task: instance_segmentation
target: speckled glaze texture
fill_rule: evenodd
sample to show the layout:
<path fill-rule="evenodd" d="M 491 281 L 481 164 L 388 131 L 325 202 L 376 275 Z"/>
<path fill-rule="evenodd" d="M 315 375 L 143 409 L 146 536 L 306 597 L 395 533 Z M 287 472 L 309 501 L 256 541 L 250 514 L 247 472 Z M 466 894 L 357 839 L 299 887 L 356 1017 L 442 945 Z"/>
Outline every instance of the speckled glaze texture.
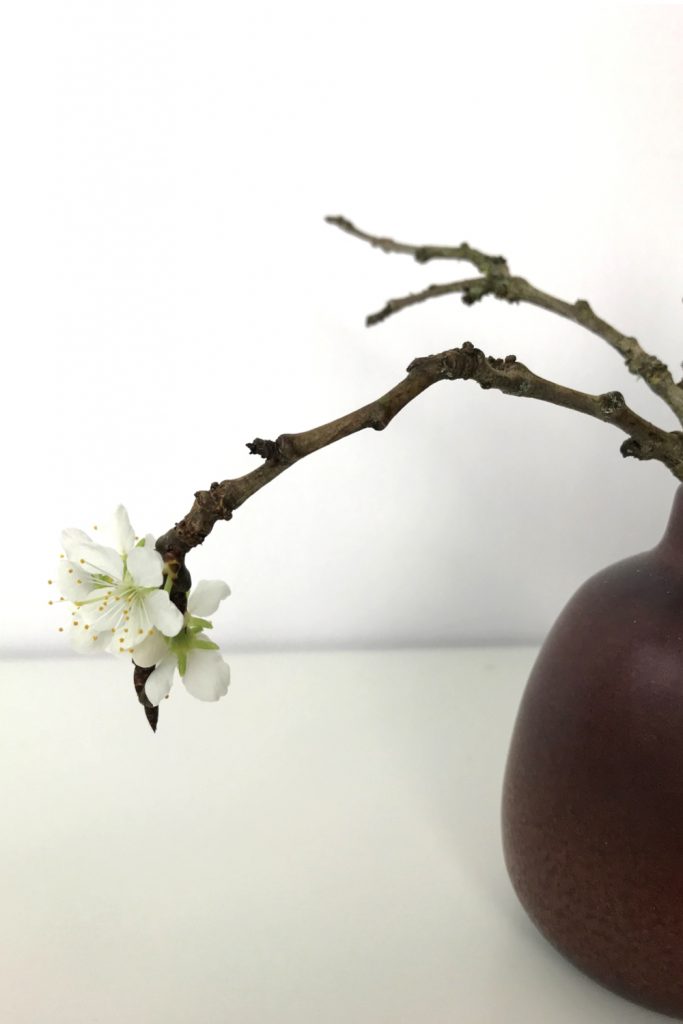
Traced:
<path fill-rule="evenodd" d="M 514 730 L 504 784 L 503 835 L 506 864 L 519 899 L 540 931 L 567 957 L 598 982 L 635 1001 L 683 1021 L 683 489 L 679 488 L 664 538 L 656 548 L 613 565 L 591 578 L 573 597 L 548 636 L 529 679 Z"/>

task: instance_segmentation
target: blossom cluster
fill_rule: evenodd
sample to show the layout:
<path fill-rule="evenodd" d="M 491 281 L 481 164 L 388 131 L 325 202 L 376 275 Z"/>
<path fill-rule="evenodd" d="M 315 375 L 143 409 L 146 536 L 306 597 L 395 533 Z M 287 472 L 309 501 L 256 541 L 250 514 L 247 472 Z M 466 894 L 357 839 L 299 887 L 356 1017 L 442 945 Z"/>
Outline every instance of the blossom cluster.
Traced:
<path fill-rule="evenodd" d="M 164 573 L 164 562 L 156 550 L 154 536 L 136 537 L 125 509 L 121 504 L 114 514 L 112 522 L 97 542 L 81 529 L 67 529 L 62 532 L 63 553 L 58 564 L 55 583 L 71 614 L 67 629 L 73 648 L 80 653 L 100 651 L 131 656 L 137 666 L 153 669 L 145 684 L 145 695 L 155 707 L 169 692 L 177 671 L 190 695 L 204 701 L 216 701 L 227 693 L 230 677 L 229 669 L 218 648 L 205 631 L 213 626 L 206 617 L 213 614 L 230 591 L 226 583 L 219 580 L 202 580 L 188 595 L 185 615 L 170 600 L 172 577 Z"/>

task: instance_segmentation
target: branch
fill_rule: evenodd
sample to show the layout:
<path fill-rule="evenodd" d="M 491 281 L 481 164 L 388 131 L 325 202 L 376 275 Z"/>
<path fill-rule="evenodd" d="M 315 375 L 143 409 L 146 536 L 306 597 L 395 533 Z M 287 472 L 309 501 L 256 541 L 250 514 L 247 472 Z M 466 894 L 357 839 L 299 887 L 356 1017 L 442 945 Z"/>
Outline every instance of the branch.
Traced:
<path fill-rule="evenodd" d="M 327 216 L 326 222 L 355 237 L 364 241 L 386 253 L 410 255 L 419 263 L 425 263 L 437 259 L 457 260 L 470 262 L 483 274 L 495 273 L 504 274 L 509 273 L 506 261 L 502 256 L 490 256 L 472 248 L 466 242 L 457 247 L 425 245 L 418 246 L 395 241 L 389 238 L 371 235 L 359 229 L 349 220 L 341 216 Z"/>
<path fill-rule="evenodd" d="M 481 277 L 432 286 L 419 292 L 391 300 L 379 311 L 367 317 L 366 324 L 371 326 L 408 307 L 446 294 L 461 293 L 465 304 L 472 305 L 489 294 L 512 303 L 526 302 L 570 320 L 601 338 L 621 354 L 630 372 L 639 377 L 665 402 L 683 425 L 683 388 L 673 380 L 671 373 L 663 362 L 643 349 L 636 338 L 624 334 L 596 315 L 587 301 L 566 302 L 536 288 L 523 278 L 510 275 L 507 263 L 503 257 L 486 255 L 464 243 L 457 247 L 421 246 L 410 245 L 363 232 L 343 217 L 326 217 L 327 222 L 385 252 L 410 255 L 421 264 L 433 259 L 452 259 L 470 262 L 481 272 Z"/>
<path fill-rule="evenodd" d="M 509 395 L 532 398 L 577 411 L 613 425 L 629 436 L 621 447 L 622 454 L 644 460 L 656 459 L 666 465 L 679 480 L 683 481 L 683 433 L 665 431 L 642 418 L 627 406 L 622 395 L 617 391 L 593 395 L 571 389 L 536 375 L 511 355 L 503 359 L 490 358 L 467 341 L 462 347 L 414 360 L 407 369 L 407 377 L 380 398 L 331 422 L 304 432 L 281 435 L 274 441 L 257 438 L 247 447 L 266 461 L 245 476 L 213 483 L 208 490 L 196 492 L 193 506 L 185 517 L 157 541 L 157 546 L 178 582 L 178 599 L 190 587 L 184 563 L 186 553 L 205 540 L 218 520 L 229 520 L 235 510 L 256 492 L 304 457 L 363 429 L 383 430 L 406 405 L 432 385 L 443 380 L 475 380 L 484 389 L 495 389 Z"/>
<path fill-rule="evenodd" d="M 144 687 L 147 680 L 153 671 L 155 666 L 144 668 L 134 664 L 134 688 L 139 701 L 143 706 L 148 723 L 154 732 L 156 732 L 159 714 L 159 707 L 152 705 L 149 699 L 146 695 Z"/>

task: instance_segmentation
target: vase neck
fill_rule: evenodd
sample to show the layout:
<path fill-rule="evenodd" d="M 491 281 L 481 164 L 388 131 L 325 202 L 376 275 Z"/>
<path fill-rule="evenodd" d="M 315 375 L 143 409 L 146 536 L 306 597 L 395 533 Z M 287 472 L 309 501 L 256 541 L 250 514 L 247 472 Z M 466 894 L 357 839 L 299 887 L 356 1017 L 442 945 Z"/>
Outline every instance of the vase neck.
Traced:
<path fill-rule="evenodd" d="M 657 548 L 668 556 L 677 560 L 683 560 L 683 485 L 680 485 L 676 491 L 668 522 L 663 536 Z"/>

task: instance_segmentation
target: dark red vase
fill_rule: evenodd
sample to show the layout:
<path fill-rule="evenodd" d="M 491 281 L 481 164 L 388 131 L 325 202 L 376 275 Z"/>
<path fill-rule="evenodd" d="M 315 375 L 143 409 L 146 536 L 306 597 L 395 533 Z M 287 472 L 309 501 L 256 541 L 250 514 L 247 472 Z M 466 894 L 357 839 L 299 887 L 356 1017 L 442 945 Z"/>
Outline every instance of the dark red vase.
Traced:
<path fill-rule="evenodd" d="M 683 490 L 680 486 L 663 540 L 652 550 L 620 562 L 595 575 L 578 590 L 548 635 L 528 682 L 514 730 L 504 783 L 503 836 L 506 865 L 519 899 L 539 930 L 574 964 L 607 987 L 639 1003 L 683 1020 Z"/>

